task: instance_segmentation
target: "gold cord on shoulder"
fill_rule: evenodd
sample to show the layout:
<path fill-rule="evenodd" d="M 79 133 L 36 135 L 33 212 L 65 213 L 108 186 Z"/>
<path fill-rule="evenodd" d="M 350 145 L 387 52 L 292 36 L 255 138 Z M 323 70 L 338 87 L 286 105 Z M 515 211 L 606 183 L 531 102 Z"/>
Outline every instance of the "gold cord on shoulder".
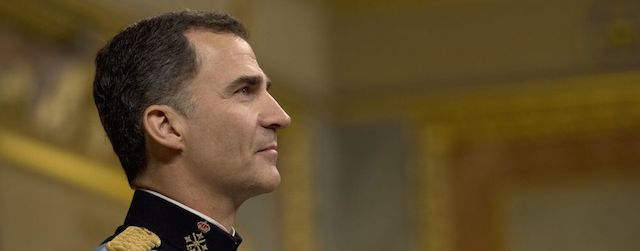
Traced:
<path fill-rule="evenodd" d="M 145 228 L 132 226 L 128 226 L 124 231 L 119 234 L 106 244 L 107 251 L 148 251 L 152 249 L 160 246 L 161 242 L 158 236 Z"/>

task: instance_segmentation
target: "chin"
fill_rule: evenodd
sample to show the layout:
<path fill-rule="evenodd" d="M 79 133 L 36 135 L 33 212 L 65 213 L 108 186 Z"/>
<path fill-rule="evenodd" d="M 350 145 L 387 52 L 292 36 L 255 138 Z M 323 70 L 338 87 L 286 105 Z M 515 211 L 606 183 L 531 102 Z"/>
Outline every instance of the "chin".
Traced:
<path fill-rule="evenodd" d="M 247 183 L 246 191 L 249 198 L 255 196 L 262 194 L 269 193 L 275 190 L 279 185 L 281 181 L 280 175 L 276 167 L 272 165 L 268 166 L 259 166 L 260 171 L 254 174 L 252 181 L 253 182 Z"/>
<path fill-rule="evenodd" d="M 264 178 L 261 183 L 261 187 L 264 191 L 260 193 L 268 193 L 274 191 L 279 185 L 281 181 L 281 178 L 279 173 L 276 169 L 273 173 L 269 173 L 267 176 L 269 177 L 262 177 Z"/>

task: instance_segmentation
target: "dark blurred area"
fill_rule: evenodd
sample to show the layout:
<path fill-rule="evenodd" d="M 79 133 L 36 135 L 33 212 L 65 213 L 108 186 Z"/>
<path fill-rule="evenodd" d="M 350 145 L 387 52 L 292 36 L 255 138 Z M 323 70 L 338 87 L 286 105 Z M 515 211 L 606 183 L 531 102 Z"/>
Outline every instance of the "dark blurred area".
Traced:
<path fill-rule="evenodd" d="M 640 251 L 640 28 L 640 2 L 636 0 L 561 0 L 557 1 L 455 0 L 345 0 L 238 0 L 234 1 L 168 0 L 105 1 L 42 0 L 34 1 L 4 0 L 0 2 L 0 250 L 92 250 L 121 223 L 132 194 L 98 120 L 91 95 L 94 55 L 118 31 L 139 19 L 169 11 L 187 9 L 224 10 L 241 19 L 251 32 L 251 43 L 262 67 L 274 82 L 273 94 L 294 119 L 291 127 L 282 131 L 280 167 L 283 180 L 277 192 L 249 200 L 240 211 L 238 229 L 244 238 L 241 251 L 345 250 L 508 251 L 546 250 L 551 251 Z"/>

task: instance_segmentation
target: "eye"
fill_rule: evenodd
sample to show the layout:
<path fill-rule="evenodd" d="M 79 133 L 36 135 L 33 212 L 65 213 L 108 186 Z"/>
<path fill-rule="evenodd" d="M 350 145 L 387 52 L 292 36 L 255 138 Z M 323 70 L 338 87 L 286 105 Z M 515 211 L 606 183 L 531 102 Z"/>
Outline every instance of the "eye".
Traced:
<path fill-rule="evenodd" d="M 245 95 L 253 95 L 256 91 L 256 87 L 247 85 L 240 88 L 236 91 L 236 94 Z"/>

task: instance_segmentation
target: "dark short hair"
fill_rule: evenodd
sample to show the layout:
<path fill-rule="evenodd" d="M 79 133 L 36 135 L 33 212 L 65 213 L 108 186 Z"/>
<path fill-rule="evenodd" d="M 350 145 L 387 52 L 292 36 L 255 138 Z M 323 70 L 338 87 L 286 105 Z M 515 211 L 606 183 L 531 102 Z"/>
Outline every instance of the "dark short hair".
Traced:
<path fill-rule="evenodd" d="M 147 107 L 154 104 L 168 104 L 187 116 L 190 105 L 184 86 L 198 73 L 198 62 L 195 50 L 185 36 L 185 31 L 196 30 L 233 34 L 246 40 L 248 36 L 246 29 L 238 20 L 223 12 L 189 11 L 173 12 L 142 20 L 126 28 L 115 36 L 97 53 L 95 77 L 93 84 L 93 95 L 101 122 L 111 142 L 114 151 L 118 157 L 130 184 L 147 164 L 145 137 L 142 125 L 142 114 Z"/>

